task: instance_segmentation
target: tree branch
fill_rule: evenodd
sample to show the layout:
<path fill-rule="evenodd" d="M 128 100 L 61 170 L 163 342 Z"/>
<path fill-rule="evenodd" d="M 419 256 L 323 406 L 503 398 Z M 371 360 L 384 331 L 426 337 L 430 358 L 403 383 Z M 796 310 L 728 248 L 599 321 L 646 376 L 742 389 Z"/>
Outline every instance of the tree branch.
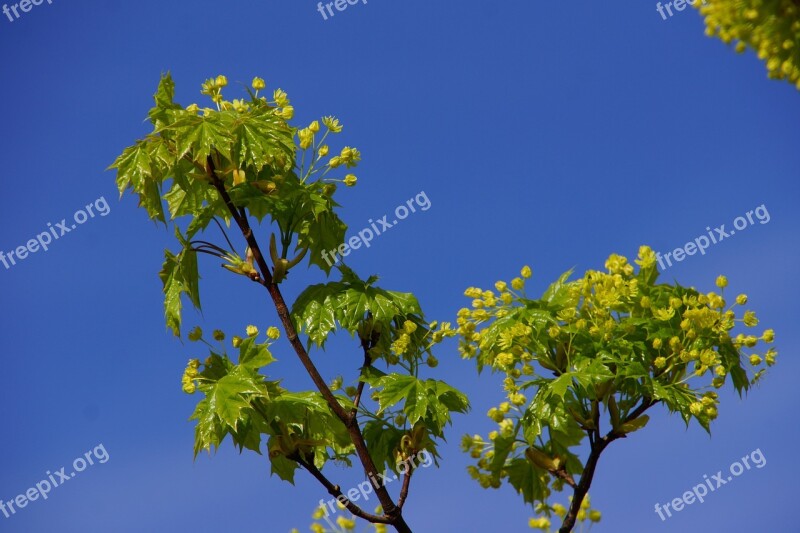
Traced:
<path fill-rule="evenodd" d="M 574 489 L 576 489 L 577 485 L 572 475 L 570 474 L 563 468 L 556 470 L 550 470 L 549 472 L 553 475 L 565 481 L 568 485 Z"/>
<path fill-rule="evenodd" d="M 369 339 L 361 338 L 361 344 L 364 354 L 364 361 L 358 376 L 363 377 L 365 370 L 372 364 L 372 359 L 368 351 L 376 345 L 381 333 L 373 332 Z M 359 380 L 356 394 L 354 398 L 354 406 L 350 413 L 351 423 L 356 422 L 357 412 L 365 385 L 364 380 Z"/>
<path fill-rule="evenodd" d="M 572 501 L 568 512 L 558 533 L 570 533 L 574 527 L 580 507 L 591 485 L 597 464 L 602 453 L 607 446 L 612 442 L 620 438 L 624 438 L 625 434 L 617 433 L 613 430 L 601 438 L 596 438 L 591 447 L 591 451 L 589 457 L 586 462 L 578 484 L 574 489 Z M 639 417 L 652 406 L 657 404 L 661 400 L 653 400 L 649 398 L 644 398 L 639 406 L 628 414 L 622 422 L 625 423 Z"/>
<path fill-rule="evenodd" d="M 392 524 L 392 519 L 387 516 L 380 516 L 369 513 L 365 511 L 351 501 L 342 492 L 339 486 L 334 484 L 328 480 L 320 470 L 314 465 L 312 461 L 307 462 L 298 454 L 287 457 L 297 462 L 310 473 L 328 490 L 329 494 L 341 502 L 354 515 L 373 523 Z"/>
<path fill-rule="evenodd" d="M 404 476 L 403 482 L 397 504 L 398 508 L 402 509 L 407 498 L 408 492 L 409 490 L 411 477 L 415 469 L 409 466 L 408 470 Z"/>
<path fill-rule="evenodd" d="M 264 285 L 270 294 L 289 342 L 317 388 L 333 412 L 347 428 L 361 463 L 369 478 L 377 477 L 378 471 L 368 451 L 365 440 L 357 423 L 338 401 L 311 360 L 302 343 L 291 319 L 288 307 L 277 284 L 273 282 L 272 274 L 250 226 L 244 210 L 239 211 L 226 191 L 223 183 L 216 174 L 213 160 L 210 155 L 206 160 L 206 174 L 239 227 L 260 269 Z M 401 514 L 401 510 L 395 505 L 387 489 L 383 484 L 374 488 L 385 515 L 391 519 L 389 523 L 402 533 L 412 533 Z"/>

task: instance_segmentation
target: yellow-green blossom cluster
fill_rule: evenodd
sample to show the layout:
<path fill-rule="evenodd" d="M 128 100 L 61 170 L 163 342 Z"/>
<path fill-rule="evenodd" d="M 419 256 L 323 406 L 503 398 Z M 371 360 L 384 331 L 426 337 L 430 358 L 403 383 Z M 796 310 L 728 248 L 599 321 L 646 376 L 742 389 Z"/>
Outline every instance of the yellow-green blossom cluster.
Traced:
<path fill-rule="evenodd" d="M 729 307 L 723 295 L 713 291 L 706 293 L 678 286 L 656 285 L 655 253 L 649 246 L 642 246 L 635 262 L 639 267 L 638 275 L 626 257 L 613 253 L 605 263 L 606 271 L 587 271 L 583 277 L 571 282 L 562 281 L 557 301 L 533 301 L 514 291 L 522 290 L 531 270 L 526 266 L 510 286 L 503 280 L 495 284 L 498 293 L 471 286 L 464 293 L 471 300 L 471 307 L 459 310 L 457 320 L 461 355 L 465 358 L 477 358 L 480 367 L 485 365 L 506 374 L 504 385 L 509 401 L 517 406 L 521 378 L 526 383 L 536 371 L 535 362 L 541 368 L 558 374 L 569 370 L 569 362 L 578 358 L 594 358 L 603 353 L 631 359 L 643 357 L 655 376 L 666 375 L 674 384 L 677 375 L 703 376 L 709 371 L 713 373 L 712 385 L 717 388 L 723 385 L 731 368 L 739 365 L 738 353 L 744 348 L 753 348 L 760 342 L 774 342 L 774 330 L 767 329 L 760 336 L 739 334 L 733 338 L 730 333 L 737 323 L 754 328 L 758 323 L 755 313 L 749 309 L 737 317 L 736 308 L 747 303 L 747 295 L 740 294 Z M 763 354 L 744 354 L 752 366 L 773 365 L 777 352 L 771 348 Z M 729 281 L 721 275 L 715 283 L 723 292 Z M 712 420 L 714 413 L 703 411 Z"/>
<path fill-rule="evenodd" d="M 316 173 L 315 164 L 330 153 L 330 146 L 325 142 L 330 133 L 340 133 L 344 127 L 337 118 L 330 116 L 325 116 L 321 120 L 326 129 L 319 140 L 317 136 L 321 131 L 320 121 L 316 120 L 312 121 L 307 127 L 297 130 L 298 146 L 303 150 L 311 149 L 313 154 L 311 162 L 307 170 L 305 167 L 305 155 L 303 156 L 301 172 L 304 181 Z M 339 154 L 331 156 L 324 168 L 323 177 L 331 170 L 342 166 L 349 168 L 357 166 L 361 159 L 361 153 L 357 148 L 345 146 Z M 334 181 L 339 181 L 350 187 L 355 186 L 358 177 L 349 172 L 343 179 Z"/>
<path fill-rule="evenodd" d="M 563 520 L 568 512 L 568 508 L 561 504 L 556 503 L 550 506 L 543 504 L 537 505 L 536 511 L 545 513 L 548 516 L 529 519 L 529 527 L 533 529 L 539 529 L 543 531 L 549 531 L 551 526 L 550 516 L 554 515 Z M 591 509 L 590 496 L 587 494 L 582 501 L 577 514 L 576 523 L 585 522 L 597 523 L 601 520 L 602 516 L 601 512 L 596 509 Z M 570 505 L 573 498 L 570 496 Z"/>
<path fill-rule="evenodd" d="M 427 364 L 431 367 L 438 366 L 438 361 L 430 351 L 433 346 L 442 342 L 444 338 L 456 336 L 457 332 L 449 322 L 441 322 L 435 321 L 429 324 L 427 328 L 420 330 L 418 325 L 410 320 L 405 320 L 402 325 L 397 331 L 394 341 L 390 344 L 390 353 L 386 357 L 388 364 L 397 364 L 401 358 L 408 360 L 413 360 L 421 353 L 428 353 Z"/>
<path fill-rule="evenodd" d="M 232 109 L 240 113 L 248 112 L 252 107 L 252 103 L 243 99 L 225 100 L 221 90 L 228 85 L 227 76 L 220 75 L 215 78 L 208 79 L 201 86 L 201 94 L 208 96 L 216 105 L 218 110 L 228 110 Z M 255 101 L 274 105 L 274 114 L 287 121 L 293 118 L 294 111 L 286 92 L 280 89 L 274 89 L 272 101 L 268 101 L 265 97 L 258 97 L 258 92 L 266 87 L 265 81 L 259 77 L 255 77 L 250 85 L 255 91 L 253 97 Z M 201 110 L 198 105 L 193 103 L 185 109 L 193 114 Z M 204 114 L 212 113 L 214 109 L 203 108 Z"/>
<path fill-rule="evenodd" d="M 623 435 L 644 427 L 648 418 L 631 414 L 635 405 L 657 400 L 681 414 L 687 423 L 693 417 L 705 428 L 718 416 L 718 395 L 710 388 L 720 388 L 730 375 L 734 386 L 739 392 L 754 383 L 775 360 L 776 352 L 772 347 L 762 353 L 751 353 L 759 342 L 772 343 L 776 333 L 768 328 L 759 336 L 732 332 L 738 325 L 754 328 L 759 323 L 754 311 L 741 309 L 748 301 L 747 295 L 739 294 L 730 305 L 723 295 L 729 281 L 722 275 L 715 281 L 719 291 L 701 292 L 693 288 L 657 283 L 657 256 L 649 246 L 641 246 L 634 262 L 619 254 L 609 256 L 602 271 L 590 270 L 571 282 L 567 271 L 536 300 L 526 295 L 526 285 L 532 271 L 526 266 L 510 281 L 496 281 L 494 291 L 472 286 L 464 292 L 470 303 L 456 314 L 461 357 L 476 360 L 479 369 L 487 367 L 503 375 L 504 401 L 486 413 L 497 426 L 486 438 L 467 436 L 461 446 L 478 462 L 468 468 L 470 475 L 485 487 L 497 487 L 519 463 L 535 445 L 541 454 L 528 456 L 540 479 L 536 492 L 525 497 L 541 500 L 565 485 L 563 477 L 550 474 L 563 468 L 576 469 L 580 459 L 562 447 L 553 448 L 536 440 L 551 433 L 555 430 L 584 434 L 600 427 Z M 501 469 L 493 458 L 500 449 L 506 458 Z M 601 411 L 609 420 L 600 426 Z"/>
<path fill-rule="evenodd" d="M 200 361 L 196 359 L 190 359 L 184 371 L 182 378 L 182 390 L 188 394 L 193 394 L 196 390 L 196 381 L 199 371 Z"/>
<path fill-rule="evenodd" d="M 462 439 L 461 446 L 462 450 L 469 452 L 473 458 L 478 459 L 477 466 L 473 465 L 468 466 L 467 470 L 471 477 L 477 481 L 484 488 L 500 488 L 502 479 L 489 473 L 484 473 L 488 470 L 495 453 L 493 444 L 484 441 L 480 435 L 477 434 L 473 436 L 465 435 Z"/>
<path fill-rule="evenodd" d="M 309 526 L 309 530 L 313 533 L 346 533 L 355 530 L 357 524 L 355 515 L 348 513 L 348 516 L 340 515 L 335 518 L 331 517 L 332 513 L 328 508 L 321 506 L 316 509 L 312 514 L 313 523 Z M 369 524 L 369 531 L 374 531 L 374 533 L 388 533 L 388 527 L 384 524 Z M 343 511 L 347 508 L 337 500 L 336 505 L 339 511 Z M 375 510 L 375 514 L 382 514 L 382 510 L 379 505 Z M 289 533 L 299 533 L 298 529 L 294 529 Z"/>
<path fill-rule="evenodd" d="M 742 53 L 749 47 L 756 51 L 759 59 L 765 61 L 769 77 L 775 79 L 784 79 L 794 84 L 800 91 L 800 53 L 797 49 L 800 45 L 800 5 L 794 0 L 705 0 L 694 4 L 705 18 L 707 36 L 718 36 L 725 44 L 737 41 L 735 48 L 737 52 Z"/>

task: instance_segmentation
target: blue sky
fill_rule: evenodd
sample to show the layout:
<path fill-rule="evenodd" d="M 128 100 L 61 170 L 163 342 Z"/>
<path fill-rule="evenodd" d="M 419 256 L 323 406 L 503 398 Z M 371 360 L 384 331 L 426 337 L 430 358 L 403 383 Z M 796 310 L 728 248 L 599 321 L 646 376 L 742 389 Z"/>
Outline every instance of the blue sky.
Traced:
<path fill-rule="evenodd" d="M 180 392 L 180 377 L 188 357 L 199 356 L 196 345 L 180 343 L 164 329 L 159 271 L 164 246 L 173 246 L 171 234 L 149 223 L 132 196 L 118 201 L 113 174 L 104 170 L 121 150 L 148 131 L 145 119 L 160 73 L 172 71 L 181 103 L 200 101 L 199 83 L 222 72 L 233 82 L 260 76 L 290 93 L 299 126 L 326 113 L 341 117 L 347 142 L 363 152 L 358 186 L 341 194 L 343 220 L 357 230 L 424 190 L 432 208 L 413 215 L 348 259 L 360 274 L 378 273 L 386 288 L 415 292 L 430 319 L 454 320 L 465 287 L 513 277 L 524 263 L 534 267 L 530 288 L 538 292 L 566 268 L 600 268 L 609 252 L 633 255 L 641 243 L 665 253 L 763 204 L 771 217 L 670 268 L 664 276 L 709 291 L 717 274 L 728 274 L 733 292 L 747 292 L 764 325 L 776 329 L 780 363 L 744 402 L 726 391 L 712 438 L 661 411 L 644 431 L 611 446 L 601 462 L 592 491 L 594 504 L 605 516 L 595 531 L 681 532 L 781 530 L 795 525 L 793 480 L 800 473 L 793 444 L 798 440 L 796 383 L 798 269 L 800 94 L 788 84 L 767 80 L 763 66 L 750 52 L 742 57 L 704 35 L 700 17 L 689 9 L 663 22 L 653 2 L 401 1 L 371 0 L 324 20 L 311 0 L 115 2 L 53 0 L 11 22 L 0 14 L 1 123 L 0 250 L 9 252 L 102 196 L 110 210 L 0 273 L 2 299 L 0 401 L 5 436 L 0 444 L 0 499 L 7 501 L 102 442 L 110 457 L 7 519 L 0 514 L 0 531 L 127 532 L 244 530 L 270 533 L 307 528 L 311 511 L 326 492 L 300 472 L 296 488 L 270 477 L 267 459 L 224 446 L 217 455 L 192 461 L 192 425 L 186 421 L 197 399 Z M 475 376 L 474 365 L 460 359 L 452 343 L 437 352 L 441 364 L 432 374 L 470 393 L 474 411 L 456 419 L 441 467 L 417 475 L 405 514 L 416 531 L 525 531 L 532 512 L 510 489 L 483 491 L 464 471 L 470 459 L 457 449 L 461 434 L 492 430 L 485 410 L 503 400 L 497 378 Z M 276 325 L 276 316 L 261 290 L 222 272 L 214 261 L 202 261 L 204 315 L 186 315 L 186 324 L 237 331 L 249 323 Z M 768 461 L 664 522 L 654 513 L 654 504 L 667 502 L 757 448 Z M 272 370 L 296 389 L 312 387 L 295 357 L 280 343 Z M 345 336 L 315 358 L 330 377 L 341 364 L 356 366 Z M 285 287 L 290 299 L 321 275 L 311 270 Z M 357 472 L 331 472 L 344 488 L 356 484 Z"/>

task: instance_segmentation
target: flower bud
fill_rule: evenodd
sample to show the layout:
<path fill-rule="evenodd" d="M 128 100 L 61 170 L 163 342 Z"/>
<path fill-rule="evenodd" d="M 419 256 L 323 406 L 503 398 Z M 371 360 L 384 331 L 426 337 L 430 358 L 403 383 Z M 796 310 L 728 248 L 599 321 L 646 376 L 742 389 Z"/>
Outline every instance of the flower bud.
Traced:
<path fill-rule="evenodd" d="M 197 326 L 191 330 L 188 335 L 188 339 L 193 342 L 197 341 L 201 339 L 203 334 L 202 329 L 198 326 Z"/>

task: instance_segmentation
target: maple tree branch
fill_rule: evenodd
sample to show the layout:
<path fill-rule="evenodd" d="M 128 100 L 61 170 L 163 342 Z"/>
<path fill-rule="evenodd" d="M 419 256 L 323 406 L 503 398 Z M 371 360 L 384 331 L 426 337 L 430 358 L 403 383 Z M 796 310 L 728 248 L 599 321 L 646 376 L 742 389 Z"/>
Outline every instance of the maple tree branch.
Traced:
<path fill-rule="evenodd" d="M 313 461 L 306 461 L 298 454 L 287 457 L 295 461 L 315 477 L 328 491 L 328 493 L 339 501 L 354 515 L 374 523 L 392 524 L 392 519 L 387 516 L 380 516 L 366 512 L 344 495 L 339 486 L 334 484 L 329 480 L 325 476 L 314 464 Z"/>
<path fill-rule="evenodd" d="M 616 433 L 614 429 L 601 438 L 596 438 L 592 444 L 590 454 L 586 462 L 578 484 L 574 489 L 572 501 L 568 512 L 559 530 L 559 533 L 570 533 L 574 527 L 580 507 L 590 487 L 601 454 L 610 443 L 620 438 L 625 438 L 625 433 Z M 645 398 L 639 406 L 628 414 L 622 422 L 623 423 L 629 422 L 639 417 L 648 409 L 657 404 L 661 400 L 653 400 L 649 398 Z"/>
<path fill-rule="evenodd" d="M 302 343 L 292 321 L 288 307 L 278 286 L 273 280 L 272 274 L 247 219 L 245 211 L 237 208 L 226 191 L 224 185 L 217 175 L 212 157 L 208 156 L 206 160 L 206 175 L 219 194 L 246 241 L 260 270 L 264 285 L 270 294 L 289 342 L 312 380 L 335 415 L 340 419 L 347 429 L 363 467 L 370 478 L 374 478 L 379 472 L 369 452 L 360 427 L 339 402 L 313 363 Z M 390 519 L 389 523 L 402 533 L 412 532 L 402 517 L 400 508 L 395 505 L 387 489 L 382 484 L 376 488 L 376 493 L 384 512 Z"/>

